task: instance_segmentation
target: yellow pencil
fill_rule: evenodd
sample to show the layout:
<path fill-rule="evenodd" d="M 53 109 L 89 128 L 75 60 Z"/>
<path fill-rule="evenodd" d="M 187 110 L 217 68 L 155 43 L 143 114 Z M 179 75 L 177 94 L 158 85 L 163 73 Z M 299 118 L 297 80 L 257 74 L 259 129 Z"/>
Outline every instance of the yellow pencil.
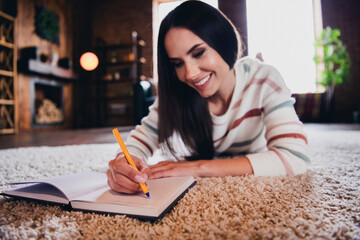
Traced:
<path fill-rule="evenodd" d="M 133 168 L 137 169 L 137 168 L 134 162 L 125 145 L 123 141 L 117 128 L 116 128 L 112 131 L 116 138 L 126 158 L 128 162 Z M 139 183 L 140 186 L 143 191 L 147 197 L 151 197 L 150 196 L 149 192 L 145 183 Z"/>

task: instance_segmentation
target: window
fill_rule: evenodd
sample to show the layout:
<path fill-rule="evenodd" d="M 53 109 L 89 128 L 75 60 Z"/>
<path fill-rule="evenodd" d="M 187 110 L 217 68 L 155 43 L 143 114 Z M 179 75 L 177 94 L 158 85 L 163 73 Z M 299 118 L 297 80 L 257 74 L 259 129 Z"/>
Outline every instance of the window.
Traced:
<path fill-rule="evenodd" d="M 312 0 L 295 0 L 291 1 L 285 0 L 247 0 L 248 47 L 249 56 L 254 57 L 259 52 L 261 52 L 265 62 L 275 66 L 280 72 L 290 90 L 294 93 L 316 92 L 316 69 L 313 57 L 315 52 L 314 41 L 314 24 L 313 5 Z"/>

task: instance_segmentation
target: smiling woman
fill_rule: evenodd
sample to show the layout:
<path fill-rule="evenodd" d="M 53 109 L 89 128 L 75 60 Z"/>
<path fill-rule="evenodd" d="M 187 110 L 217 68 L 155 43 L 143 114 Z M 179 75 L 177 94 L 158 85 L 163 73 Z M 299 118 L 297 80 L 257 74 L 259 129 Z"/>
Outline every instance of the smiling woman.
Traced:
<path fill-rule="evenodd" d="M 200 1 L 186 1 L 169 13 L 163 20 L 160 27 L 158 38 L 158 98 L 150 108 L 150 112 L 130 134 L 127 140 L 126 145 L 139 170 L 130 167 L 122 153 L 109 162 L 108 183 L 113 190 L 128 193 L 134 193 L 140 190 L 139 184 L 151 179 L 166 177 L 189 175 L 197 177 L 236 176 L 252 174 L 259 176 L 294 175 L 304 173 L 310 160 L 308 156 L 307 139 L 293 106 L 294 101 L 280 74 L 274 67 L 247 57 L 242 57 L 239 33 L 225 15 L 215 8 Z M 149 166 L 150 159 L 158 149 L 164 150 L 165 159 L 174 159 L 179 161 L 165 161 Z"/>

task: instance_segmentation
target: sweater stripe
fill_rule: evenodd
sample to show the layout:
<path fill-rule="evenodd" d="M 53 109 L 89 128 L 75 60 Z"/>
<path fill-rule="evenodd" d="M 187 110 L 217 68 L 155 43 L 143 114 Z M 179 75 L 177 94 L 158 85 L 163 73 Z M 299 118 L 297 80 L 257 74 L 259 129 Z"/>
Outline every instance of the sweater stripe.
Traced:
<path fill-rule="evenodd" d="M 153 133 L 158 134 L 158 132 L 157 128 L 153 127 L 146 122 L 143 123 L 144 125 L 145 126 L 153 132 Z"/>
<path fill-rule="evenodd" d="M 276 106 L 269 110 L 265 115 L 267 115 L 276 110 L 286 107 L 293 107 L 293 102 L 294 101 L 290 100 L 288 101 L 287 101 Z"/>
<path fill-rule="evenodd" d="M 230 147 L 243 147 L 247 145 L 249 145 L 256 141 L 261 135 L 261 133 L 262 133 L 264 129 L 264 124 L 261 129 L 257 135 L 253 138 L 242 142 L 233 143 Z"/>
<path fill-rule="evenodd" d="M 269 146 L 271 142 L 278 139 L 285 138 L 300 138 L 304 140 L 307 145 L 307 142 L 308 144 L 307 139 L 304 135 L 295 133 L 289 133 L 287 134 L 282 134 L 274 136 L 268 140 L 268 144 Z"/>
<path fill-rule="evenodd" d="M 222 137 L 214 141 L 215 142 L 217 142 L 226 137 L 231 130 L 237 127 L 241 124 L 241 122 L 247 118 L 259 116 L 262 114 L 262 108 L 255 108 L 257 109 L 253 109 L 244 114 L 242 117 L 234 121 L 234 122 L 230 128 L 226 132 Z"/>
<path fill-rule="evenodd" d="M 129 144 L 126 146 L 134 148 L 141 152 L 145 158 L 146 160 L 149 156 L 148 155 L 144 153 L 144 151 L 140 148 L 134 145 Z"/>
<path fill-rule="evenodd" d="M 292 122 L 286 122 L 274 125 L 273 126 L 268 128 L 267 131 L 268 132 L 269 132 L 273 129 L 277 127 L 283 126 L 286 125 L 297 125 L 301 127 L 303 126 L 303 124 L 299 122 L 295 121 L 290 121 Z"/>
<path fill-rule="evenodd" d="M 238 106 L 239 108 L 243 99 L 242 97 L 240 100 L 233 105 L 232 109 L 236 109 Z"/>
<path fill-rule="evenodd" d="M 304 154 L 300 152 L 290 149 L 284 147 L 276 146 L 275 146 L 276 148 L 285 150 L 289 152 L 295 156 L 302 159 L 303 160 L 307 163 L 311 163 L 311 161 L 309 157 L 308 157 Z"/>
<path fill-rule="evenodd" d="M 289 176 L 293 176 L 295 175 L 291 167 L 287 161 L 282 155 L 278 149 L 274 148 L 270 150 L 274 151 L 276 153 L 282 162 L 285 168 L 286 172 L 287 175 Z"/>
<path fill-rule="evenodd" d="M 244 88 L 244 93 L 251 85 L 256 84 L 261 85 L 265 83 L 267 84 L 277 92 L 281 92 L 281 87 L 278 85 L 273 81 L 267 78 L 262 78 L 258 79 L 255 79 L 252 81 Z"/>
<path fill-rule="evenodd" d="M 255 109 L 249 110 L 247 113 L 240 118 L 234 121 L 233 125 L 232 125 L 230 130 L 231 130 L 237 127 L 241 124 L 241 122 L 247 118 L 253 117 L 260 116 L 262 112 L 262 108 L 257 108 Z"/>
<path fill-rule="evenodd" d="M 262 84 L 266 83 L 271 87 L 277 92 L 281 92 L 281 87 L 276 84 L 276 83 L 269 79 L 265 78 L 261 79 L 255 79 L 252 81 L 244 88 L 243 93 L 244 93 L 248 90 L 251 85 L 256 84 L 262 85 Z M 234 109 L 240 106 L 243 99 L 242 97 L 240 100 L 233 105 L 232 109 Z"/>
<path fill-rule="evenodd" d="M 152 149 L 146 142 L 134 135 L 133 138 L 134 138 L 141 143 L 149 150 L 151 155 L 153 155 L 153 150 Z"/>

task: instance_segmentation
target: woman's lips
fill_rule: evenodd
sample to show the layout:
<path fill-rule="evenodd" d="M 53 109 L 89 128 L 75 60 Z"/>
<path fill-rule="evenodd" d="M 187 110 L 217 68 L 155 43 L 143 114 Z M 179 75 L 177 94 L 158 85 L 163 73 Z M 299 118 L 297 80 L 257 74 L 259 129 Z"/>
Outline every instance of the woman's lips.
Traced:
<path fill-rule="evenodd" d="M 210 78 L 212 74 L 211 74 L 207 76 L 206 77 L 199 81 L 194 83 L 195 86 L 200 87 L 206 84 Z"/>

